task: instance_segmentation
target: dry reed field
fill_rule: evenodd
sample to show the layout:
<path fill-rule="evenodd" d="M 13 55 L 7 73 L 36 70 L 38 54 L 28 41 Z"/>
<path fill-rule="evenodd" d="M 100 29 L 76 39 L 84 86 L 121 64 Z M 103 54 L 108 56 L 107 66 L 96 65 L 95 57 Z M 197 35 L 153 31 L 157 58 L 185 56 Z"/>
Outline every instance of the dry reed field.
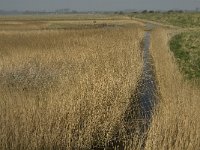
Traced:
<path fill-rule="evenodd" d="M 162 14 L 165 16 L 164 20 L 173 25 L 179 25 L 169 21 L 175 21 L 177 17 L 182 20 L 184 29 L 167 26 L 160 24 L 152 24 L 144 20 L 133 20 L 127 16 L 101 15 L 71 15 L 49 16 L 14 16 L 0 17 L 0 149 L 17 150 L 47 149 L 78 150 L 102 149 L 109 150 L 142 150 L 198 150 L 200 146 L 200 93 L 198 84 L 194 84 L 199 76 L 199 36 L 198 21 L 198 14 L 189 14 L 185 16 L 181 14 Z M 188 80 L 182 68 L 187 67 L 185 63 L 189 66 L 186 71 L 190 73 L 196 80 Z M 195 21 L 195 28 L 188 28 L 193 23 L 186 20 L 191 15 L 196 15 L 191 20 Z M 144 113 L 145 107 L 154 107 L 148 113 L 146 119 Z M 149 106 L 149 98 L 144 96 L 152 97 L 153 106 Z M 144 17 L 153 16 L 158 19 L 161 14 L 157 18 L 156 14 L 148 14 Z M 150 82 L 156 83 L 154 91 L 149 88 L 154 88 Z M 148 49 L 150 49 L 150 55 L 148 55 Z"/>
<path fill-rule="evenodd" d="M 125 27 L 97 28 L 93 29 L 49 30 L 39 30 L 37 25 L 37 30 L 17 30 L 1 29 L 0 34 L 0 149 L 81 149 L 91 149 L 92 145 L 98 146 L 105 145 L 110 141 L 117 130 L 121 137 L 126 137 L 124 130 L 122 119 L 131 100 L 136 107 L 138 102 L 130 97 L 135 90 L 142 71 L 141 43 L 143 36 L 143 31 L 139 26 Z"/>
<path fill-rule="evenodd" d="M 115 26 L 116 25 L 122 24 L 126 24 L 130 23 L 129 17 L 123 16 L 114 15 L 88 14 L 68 14 L 64 15 L 29 15 L 9 16 L 1 16 L 0 14 L 0 31 L 7 31 L 5 30 L 11 31 L 9 30 L 18 31 L 42 30 L 57 29 L 85 29 L 85 28 L 89 29 L 93 28 L 98 27 L 98 25 L 102 26 L 109 25 Z M 95 23 L 96 26 L 94 26 L 94 21 Z"/>
<path fill-rule="evenodd" d="M 193 86 L 190 82 L 185 80 L 182 73 L 180 73 L 177 62 L 173 54 L 169 48 L 169 44 L 170 35 L 171 31 L 165 29 L 159 28 L 152 32 L 151 52 L 154 62 L 157 81 L 160 94 L 160 98 L 150 127 L 146 144 L 146 150 L 152 149 L 175 150 L 195 150 L 199 149 L 200 145 L 200 116 L 199 118 L 200 110 L 200 92 L 198 87 Z"/>

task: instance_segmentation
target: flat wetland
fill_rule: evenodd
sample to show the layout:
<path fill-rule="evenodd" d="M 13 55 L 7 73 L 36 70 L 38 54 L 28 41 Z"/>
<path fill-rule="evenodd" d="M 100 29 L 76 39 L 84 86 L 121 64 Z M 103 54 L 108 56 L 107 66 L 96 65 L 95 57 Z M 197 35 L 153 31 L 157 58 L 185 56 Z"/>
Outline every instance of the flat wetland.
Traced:
<path fill-rule="evenodd" d="M 6 149 L 10 150 L 19 149 L 23 150 L 42 149 L 84 150 L 95 149 L 139 150 L 169 149 L 183 150 L 188 149 L 198 149 L 200 145 L 200 120 L 199 116 L 200 110 L 200 95 L 199 86 L 200 74 L 199 13 L 170 13 L 166 14 L 160 13 L 139 13 L 118 15 L 110 14 L 81 14 L 59 15 L 34 15 L 0 16 L 0 149 Z M 145 27 L 148 20 L 158 21 L 170 25 L 176 26 L 178 30 L 160 25 L 152 25 L 151 30 Z"/>

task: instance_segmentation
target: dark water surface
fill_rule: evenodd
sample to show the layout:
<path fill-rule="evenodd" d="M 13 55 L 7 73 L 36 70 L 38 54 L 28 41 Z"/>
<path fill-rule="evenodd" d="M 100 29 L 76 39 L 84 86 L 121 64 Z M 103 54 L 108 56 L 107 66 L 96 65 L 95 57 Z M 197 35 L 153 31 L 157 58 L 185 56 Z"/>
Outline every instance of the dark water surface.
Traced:
<path fill-rule="evenodd" d="M 151 33 L 150 33 L 153 28 L 153 26 L 151 25 L 147 25 L 147 27 L 146 27 L 148 31 L 146 31 L 144 39 L 143 58 L 144 63 L 143 70 L 142 78 L 139 86 L 139 90 L 138 97 L 140 100 L 142 117 L 143 117 L 148 120 L 151 118 L 152 113 L 156 100 L 156 83 L 154 73 L 153 63 L 151 55 L 149 49 L 150 47 Z"/>

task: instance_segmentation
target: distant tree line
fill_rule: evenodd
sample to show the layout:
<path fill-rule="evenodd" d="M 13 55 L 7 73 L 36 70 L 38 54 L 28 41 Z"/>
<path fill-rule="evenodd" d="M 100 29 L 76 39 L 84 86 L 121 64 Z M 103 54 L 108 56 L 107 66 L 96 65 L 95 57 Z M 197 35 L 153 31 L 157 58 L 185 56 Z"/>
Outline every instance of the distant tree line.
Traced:
<path fill-rule="evenodd" d="M 173 9 L 165 11 L 161 10 L 138 10 L 132 9 L 120 11 L 83 11 L 83 12 L 81 11 L 73 10 L 66 8 L 62 9 L 58 9 L 53 11 L 47 11 L 43 10 L 39 11 L 32 11 L 28 10 L 22 11 L 14 10 L 8 11 L 4 10 L 0 10 L 0 15 L 13 14 L 73 14 L 80 13 L 78 14 L 83 13 L 90 13 L 94 14 L 96 13 L 100 14 L 98 13 L 108 14 L 112 13 L 113 15 L 113 13 L 119 15 L 123 15 L 129 13 L 134 13 L 132 14 L 140 13 L 144 13 L 142 14 L 149 13 L 176 13 L 193 12 L 200 12 L 200 8 L 196 8 L 193 10 L 173 10 Z"/>
<path fill-rule="evenodd" d="M 172 10 L 164 11 L 160 11 L 156 10 L 158 11 L 152 10 L 144 10 L 140 12 L 143 13 L 162 13 L 160 12 L 169 13 L 183 13 L 186 11 L 182 10 Z"/>

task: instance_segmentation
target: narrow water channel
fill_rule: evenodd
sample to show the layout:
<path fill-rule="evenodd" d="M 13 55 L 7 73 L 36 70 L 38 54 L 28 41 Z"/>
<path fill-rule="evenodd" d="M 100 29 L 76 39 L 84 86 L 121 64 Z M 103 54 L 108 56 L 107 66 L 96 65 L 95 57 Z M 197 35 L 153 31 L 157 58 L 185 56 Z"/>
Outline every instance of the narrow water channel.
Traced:
<path fill-rule="evenodd" d="M 156 98 L 156 83 L 154 74 L 154 70 L 152 58 L 150 53 L 150 49 L 151 31 L 152 30 L 154 26 L 150 24 L 147 24 L 145 28 L 146 33 L 145 34 L 143 42 L 142 57 L 143 55 L 143 70 L 142 75 L 137 87 L 136 92 L 137 93 L 133 94 L 133 99 L 125 114 L 124 121 L 124 126 L 126 130 L 126 132 L 128 136 L 125 138 L 131 139 L 134 134 L 136 134 L 135 132 L 137 131 L 139 135 L 138 137 L 139 139 L 141 135 L 142 140 L 142 144 L 141 148 L 142 150 L 145 146 L 146 136 L 147 138 L 146 132 L 150 125 L 154 107 L 155 106 Z M 116 134 L 113 138 L 113 140 L 106 146 L 92 148 L 95 150 L 122 150 L 126 149 L 126 144 L 125 144 L 127 139 L 122 139 L 119 137 L 117 132 Z M 138 105 L 137 107 L 135 101 L 137 101 Z"/>
<path fill-rule="evenodd" d="M 139 130 L 138 137 L 138 138 L 142 138 L 138 141 L 140 141 L 142 145 L 138 146 L 142 149 L 144 149 L 146 141 L 147 135 L 148 137 L 147 132 L 150 126 L 154 109 L 156 102 L 157 94 L 157 90 L 155 76 L 154 71 L 153 60 L 150 52 L 151 36 L 151 31 L 154 29 L 155 25 L 149 24 L 147 24 L 145 28 L 145 33 L 142 45 L 143 49 L 142 48 L 143 64 L 143 68 L 142 75 L 137 87 L 136 92 L 132 99 L 135 99 L 136 99 L 139 104 L 139 110 L 136 109 L 138 108 L 134 108 L 135 103 L 134 100 L 133 101 L 132 107 L 129 107 L 133 110 L 129 111 L 131 110 L 127 111 L 130 112 L 125 116 L 128 116 L 126 122 L 128 122 L 132 123 L 132 125 L 128 123 L 124 125 L 129 128 L 128 132 L 131 132 L 128 134 L 132 135 L 136 134 L 135 131 L 138 132 Z M 134 124 L 137 124 L 138 121 L 138 127 L 134 128 Z M 136 118 L 130 116 L 133 115 L 136 114 Z"/>
<path fill-rule="evenodd" d="M 152 58 L 150 53 L 150 49 L 151 31 L 153 28 L 153 26 L 151 25 L 147 25 L 146 27 L 146 31 L 144 39 L 143 58 L 144 64 L 143 68 L 143 72 L 139 87 L 139 91 L 138 96 L 140 102 L 141 108 L 141 113 L 143 118 L 147 120 L 150 120 L 152 113 L 156 100 L 156 85 L 154 71 Z"/>

